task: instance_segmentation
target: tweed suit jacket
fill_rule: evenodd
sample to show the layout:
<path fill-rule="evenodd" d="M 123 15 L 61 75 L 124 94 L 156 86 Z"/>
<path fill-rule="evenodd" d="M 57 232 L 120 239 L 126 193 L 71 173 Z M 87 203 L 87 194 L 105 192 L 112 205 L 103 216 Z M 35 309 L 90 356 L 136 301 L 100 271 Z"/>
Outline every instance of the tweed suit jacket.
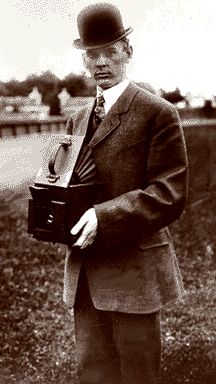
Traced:
<path fill-rule="evenodd" d="M 68 247 L 65 265 L 64 290 L 64 302 L 73 307 L 81 264 L 84 262 L 91 296 L 96 309 L 134 313 L 149 313 L 159 310 L 168 302 L 181 298 L 184 292 L 181 276 L 171 236 L 167 226 L 179 217 L 184 208 L 187 192 L 187 161 L 185 141 L 177 112 L 172 105 L 160 97 L 142 89 L 131 82 L 107 114 L 89 143 L 94 157 L 100 181 L 105 182 L 105 190 L 101 201 L 97 202 L 94 206 L 98 220 L 98 235 L 94 243 L 84 250 Z M 81 109 L 68 120 L 68 129 L 73 126 L 73 134 L 86 131 L 93 104 Z"/>

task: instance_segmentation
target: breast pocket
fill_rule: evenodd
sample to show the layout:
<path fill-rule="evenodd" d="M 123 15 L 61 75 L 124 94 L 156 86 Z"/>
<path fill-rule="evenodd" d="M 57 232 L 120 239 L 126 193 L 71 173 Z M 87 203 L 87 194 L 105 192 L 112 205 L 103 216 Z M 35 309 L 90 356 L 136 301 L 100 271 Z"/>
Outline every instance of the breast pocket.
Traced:
<path fill-rule="evenodd" d="M 118 153 L 118 157 L 121 158 L 134 157 L 142 155 L 143 152 L 144 154 L 145 146 L 145 139 L 142 139 L 130 145 L 125 147 L 120 151 Z"/>

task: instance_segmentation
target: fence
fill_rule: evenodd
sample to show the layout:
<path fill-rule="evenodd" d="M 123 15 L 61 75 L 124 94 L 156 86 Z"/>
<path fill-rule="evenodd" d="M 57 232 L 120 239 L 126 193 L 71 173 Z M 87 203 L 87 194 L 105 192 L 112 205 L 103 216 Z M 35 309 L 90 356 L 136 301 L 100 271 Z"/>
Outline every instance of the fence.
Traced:
<path fill-rule="evenodd" d="M 22 120 L 16 119 L 0 120 L 0 139 L 12 136 L 14 137 L 25 134 L 40 133 L 46 131 L 50 132 L 61 131 L 65 127 L 66 123 L 66 117 L 50 117 L 47 119 L 28 119 Z"/>
<path fill-rule="evenodd" d="M 216 190 L 216 119 L 207 119 L 197 120 L 186 120 L 182 121 L 182 124 L 185 135 L 189 162 L 189 201 L 196 199 L 199 194 L 208 193 Z M 16 120 L 12 121 L 0 121 L 0 138 L 6 138 L 10 136 L 16 137 L 25 134 L 48 132 L 59 132 L 64 131 L 66 122 L 66 117 L 50 117 L 49 119 L 43 120 L 30 120 L 25 122 Z"/>

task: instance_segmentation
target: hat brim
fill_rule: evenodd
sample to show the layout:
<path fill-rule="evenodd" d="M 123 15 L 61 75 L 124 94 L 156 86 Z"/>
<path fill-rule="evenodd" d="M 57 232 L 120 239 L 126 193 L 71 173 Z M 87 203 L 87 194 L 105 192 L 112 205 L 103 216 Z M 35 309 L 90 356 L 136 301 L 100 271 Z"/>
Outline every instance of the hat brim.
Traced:
<path fill-rule="evenodd" d="M 110 42 L 96 45 L 92 46 L 84 45 L 81 40 L 82 39 L 75 39 L 72 44 L 75 48 L 82 50 L 87 50 L 100 48 L 111 45 L 112 44 L 120 40 L 128 35 L 132 32 L 133 32 L 133 28 L 129 27 L 131 28 L 126 29 L 124 33 L 121 36 L 114 40 Z"/>

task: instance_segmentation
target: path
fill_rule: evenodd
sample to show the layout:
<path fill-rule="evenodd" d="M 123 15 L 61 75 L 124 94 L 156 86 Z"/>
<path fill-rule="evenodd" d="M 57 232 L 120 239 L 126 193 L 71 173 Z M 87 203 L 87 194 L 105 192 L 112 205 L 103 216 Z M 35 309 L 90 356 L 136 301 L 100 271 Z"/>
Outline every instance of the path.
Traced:
<path fill-rule="evenodd" d="M 23 195 L 23 198 L 17 200 L 17 205 L 26 212 L 28 205 L 28 199 L 30 196 L 29 189 L 29 185 L 33 184 L 35 176 L 36 176 L 42 162 L 42 154 L 46 147 L 50 136 L 50 132 L 45 132 L 40 134 L 23 135 L 15 138 L 11 137 L 0 140 L 0 195 L 7 195 L 7 190 L 12 190 L 19 193 L 20 191 Z"/>

